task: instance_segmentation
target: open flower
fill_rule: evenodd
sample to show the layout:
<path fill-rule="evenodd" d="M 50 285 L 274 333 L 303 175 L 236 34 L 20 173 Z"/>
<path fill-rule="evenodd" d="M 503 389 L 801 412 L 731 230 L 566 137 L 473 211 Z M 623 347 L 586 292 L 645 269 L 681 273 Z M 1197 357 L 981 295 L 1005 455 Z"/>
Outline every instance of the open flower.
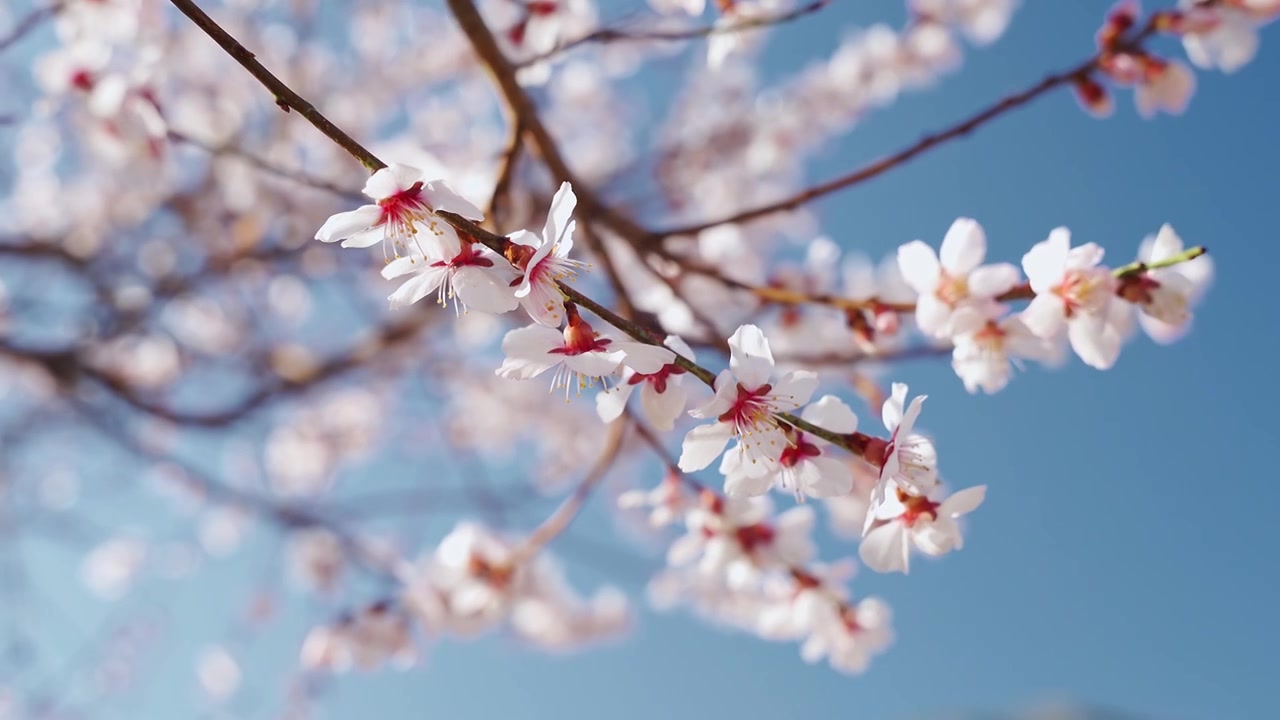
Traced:
<path fill-rule="evenodd" d="M 412 304 L 432 293 L 436 293 L 438 304 L 445 307 L 451 300 L 456 312 L 470 308 L 498 315 L 514 309 L 519 304 L 509 285 L 513 275 L 508 263 L 490 250 L 475 243 L 459 242 L 456 235 L 448 234 L 421 244 L 431 255 L 423 255 L 416 252 L 388 263 L 382 270 L 383 277 L 390 279 L 412 274 L 388 299 L 393 309 Z"/>
<path fill-rule="evenodd" d="M 926 495 L 915 495 L 899 488 L 872 512 L 873 525 L 860 544 L 859 554 L 865 565 L 878 572 L 908 572 L 911 546 L 929 556 L 940 556 L 963 547 L 963 537 L 956 519 L 975 510 L 985 499 L 986 486 L 976 486 L 958 492 L 939 502 Z"/>
<path fill-rule="evenodd" d="M 775 385 L 770 382 L 775 363 L 764 335 L 756 325 L 743 325 L 729 339 L 731 354 L 730 369 L 721 372 L 714 383 L 715 397 L 689 413 L 694 417 L 705 419 L 715 418 L 715 423 L 695 427 L 685 437 L 679 464 L 681 471 L 690 472 L 705 468 L 720 455 L 731 438 L 737 438 L 739 451 L 745 455 L 744 472 L 759 476 L 775 469 L 786 444 L 785 434 L 779 426 L 776 413 L 789 411 L 807 402 L 817 386 L 817 375 L 807 371 L 795 371 L 787 374 Z"/>
<path fill-rule="evenodd" d="M 1017 268 L 1007 263 L 980 266 L 986 254 L 986 241 L 984 229 L 974 220 L 960 217 L 950 227 L 937 254 L 930 246 L 919 240 L 900 246 L 898 253 L 899 267 L 906 282 L 919 293 L 916 308 L 916 320 L 922 332 L 935 337 L 950 337 L 954 332 L 954 323 L 968 314 L 990 316 L 999 306 L 996 297 L 1012 288 L 1020 280 Z"/>
<path fill-rule="evenodd" d="M 570 386 L 576 385 L 580 391 L 592 385 L 596 379 L 611 376 L 624 364 L 639 373 L 656 373 L 675 359 L 674 353 L 663 347 L 609 337 L 596 333 L 570 304 L 568 325 L 563 331 L 539 325 L 533 325 L 508 332 L 501 345 L 507 357 L 496 373 L 503 378 L 529 379 L 555 367 L 552 388 L 565 387 L 567 400 Z"/>
<path fill-rule="evenodd" d="M 420 169 L 397 164 L 376 171 L 366 182 L 363 193 L 377 202 L 353 210 L 333 215 L 322 226 L 314 237 L 325 242 L 341 241 L 343 247 L 365 248 L 382 242 L 385 256 L 387 244 L 392 248 L 390 255 L 398 258 L 411 247 L 424 257 L 431 254 L 418 241 L 419 232 L 424 228 L 433 236 L 446 237 L 453 243 L 459 242 L 452 227 L 437 216 L 436 211 L 448 211 L 474 221 L 484 219 L 481 211 L 456 193 L 442 180 L 427 181 Z"/>
<path fill-rule="evenodd" d="M 1213 278 L 1213 263 L 1210 257 L 1203 256 L 1167 267 L 1152 269 L 1126 276 L 1120 282 L 1118 295 L 1138 306 L 1140 313 L 1137 320 L 1143 329 L 1155 342 L 1163 344 L 1172 343 L 1184 335 L 1193 318 L 1189 308 L 1200 300 Z M 1153 264 L 1177 256 L 1184 251 L 1183 242 L 1171 226 L 1166 223 L 1155 237 L 1148 237 L 1140 247 L 1138 260 Z"/>
<path fill-rule="evenodd" d="M 879 480 L 872 494 L 872 507 L 868 514 L 864 532 L 870 525 L 875 509 L 885 501 L 890 485 L 906 488 L 915 493 L 924 494 L 932 490 L 937 484 L 937 453 L 931 439 L 913 432 L 915 423 L 919 416 L 926 396 L 916 396 L 908 406 L 905 401 L 909 387 L 901 383 L 893 383 L 891 395 L 882 405 L 882 419 L 891 436 L 883 446 L 879 463 L 881 467 Z"/>
<path fill-rule="evenodd" d="M 1036 295 L 1020 316 L 1027 327 L 1038 336 L 1050 340 L 1057 338 L 1065 327 L 1072 347 L 1085 363 L 1099 369 L 1108 369 L 1115 363 L 1126 331 L 1118 314 L 1110 311 L 1116 288 L 1116 280 L 1109 268 L 1100 265 L 1105 251 L 1092 242 L 1072 249 L 1069 229 L 1061 227 L 1052 231 L 1047 239 L 1034 246 L 1023 258 L 1023 268 Z"/>
<path fill-rule="evenodd" d="M 571 218 L 576 205 L 576 198 L 569 183 L 564 182 L 553 198 L 548 216 L 541 237 L 524 229 L 508 236 L 514 246 L 508 250 L 512 263 L 523 270 L 524 274 L 515 292 L 515 296 L 534 321 L 550 327 L 559 327 L 564 313 L 564 298 L 557 284 L 561 280 L 573 279 L 579 269 L 585 267 L 585 263 L 567 258 L 573 246 L 572 234 L 576 224 Z"/>
<path fill-rule="evenodd" d="M 1060 355 L 1061 344 L 1038 337 L 1030 331 L 1018 315 L 1010 315 L 1002 318 L 976 318 L 976 322 L 969 327 L 960 327 L 954 338 L 955 345 L 952 355 L 952 367 L 963 382 L 968 393 L 976 393 L 979 389 L 988 394 L 993 394 L 1003 389 L 1008 383 L 1014 366 L 1022 358 L 1053 363 Z"/>
<path fill-rule="evenodd" d="M 597 413 L 603 422 L 612 422 L 622 414 L 629 399 L 636 388 L 640 389 L 641 407 L 647 420 L 658 430 L 669 431 L 685 408 L 688 394 L 682 385 L 686 370 L 672 361 L 654 373 L 640 373 L 628 367 L 623 369 L 622 381 L 614 388 L 600 393 L 596 399 Z M 664 341 L 665 345 L 677 353 L 691 360 L 695 359 L 692 349 L 676 335 L 669 335 Z"/>
<path fill-rule="evenodd" d="M 744 466 L 744 455 L 730 452 L 724 456 L 720 469 L 726 477 L 725 493 L 732 496 L 762 495 L 775 485 L 793 493 L 797 501 L 802 502 L 807 497 L 831 497 L 848 494 L 853 488 L 853 476 L 848 457 L 832 457 L 830 443 L 822 438 L 811 436 L 795 428 L 783 427 L 787 443 L 780 456 L 775 470 L 762 474 L 751 474 Z M 827 395 L 806 408 L 801 415 L 802 419 L 826 430 L 843 434 L 853 433 L 857 428 L 858 420 L 852 410 L 835 396 Z"/>

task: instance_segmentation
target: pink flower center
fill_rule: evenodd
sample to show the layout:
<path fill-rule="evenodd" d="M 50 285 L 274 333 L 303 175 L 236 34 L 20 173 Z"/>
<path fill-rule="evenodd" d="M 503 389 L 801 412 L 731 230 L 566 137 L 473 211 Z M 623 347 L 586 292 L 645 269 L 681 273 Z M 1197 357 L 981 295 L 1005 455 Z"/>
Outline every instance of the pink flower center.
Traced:
<path fill-rule="evenodd" d="M 553 354 L 562 354 L 570 356 L 575 356 L 590 352 L 607 351 L 611 339 L 598 337 L 589 324 L 574 314 L 564 331 L 565 345 L 559 348 L 553 348 L 549 352 Z"/>
<path fill-rule="evenodd" d="M 802 434 L 798 434 L 794 442 L 794 445 L 790 445 L 784 449 L 779 459 L 780 464 L 785 467 L 793 467 L 806 458 L 815 457 L 821 455 L 821 450 L 814 444 L 808 442 Z"/>
<path fill-rule="evenodd" d="M 772 415 L 772 410 L 768 395 L 772 390 L 772 385 L 766 384 L 754 390 L 749 390 L 740 383 L 737 384 L 737 396 L 729 410 L 719 416 L 718 421 L 732 423 L 735 427 L 735 432 L 740 435 L 744 432 L 760 425 L 768 423 Z"/>
<path fill-rule="evenodd" d="M 658 372 L 649 374 L 635 373 L 628 381 L 628 385 L 636 385 L 646 381 L 650 382 L 656 392 L 660 394 L 666 391 L 669 377 L 672 376 L 685 374 L 685 369 L 675 364 L 667 364 L 661 368 Z"/>
<path fill-rule="evenodd" d="M 420 219 L 423 213 L 429 211 L 428 207 L 419 195 L 425 183 L 418 181 L 408 188 L 395 193 L 378 201 L 382 213 L 376 225 L 390 225 L 398 230 L 403 229 L 409 234 L 415 232 L 413 225 L 416 220 Z"/>
<path fill-rule="evenodd" d="M 745 554 L 750 555 L 760 548 L 767 546 L 773 542 L 775 537 L 775 532 L 772 527 L 763 523 L 739 527 L 735 531 L 735 538 Z"/>
<path fill-rule="evenodd" d="M 69 81 L 70 86 L 82 91 L 87 92 L 91 91 L 95 84 L 95 79 L 92 73 L 86 70 L 81 69 L 73 72 Z"/>
<path fill-rule="evenodd" d="M 1061 284 L 1053 288 L 1053 292 L 1061 297 L 1065 306 L 1065 314 L 1069 318 L 1078 312 L 1092 312 L 1100 310 L 1106 298 L 1110 274 L 1103 269 L 1094 268 L 1085 270 L 1072 270 L 1067 272 Z"/>
<path fill-rule="evenodd" d="M 458 255 L 448 261 L 438 261 L 431 264 L 431 267 L 443 267 L 458 268 L 466 266 L 487 267 L 494 267 L 493 261 L 483 255 L 472 245 L 464 245 L 464 246 Z"/>
<path fill-rule="evenodd" d="M 944 303 L 953 308 L 969 297 L 969 290 L 966 276 L 960 276 L 952 277 L 942 270 L 935 292 L 935 296 Z"/>
<path fill-rule="evenodd" d="M 934 502 L 923 496 L 912 496 L 899 489 L 897 493 L 899 501 L 904 505 L 905 509 L 900 518 L 904 525 L 910 528 L 922 517 L 928 516 L 931 522 L 937 519 L 937 511 L 941 503 Z"/>

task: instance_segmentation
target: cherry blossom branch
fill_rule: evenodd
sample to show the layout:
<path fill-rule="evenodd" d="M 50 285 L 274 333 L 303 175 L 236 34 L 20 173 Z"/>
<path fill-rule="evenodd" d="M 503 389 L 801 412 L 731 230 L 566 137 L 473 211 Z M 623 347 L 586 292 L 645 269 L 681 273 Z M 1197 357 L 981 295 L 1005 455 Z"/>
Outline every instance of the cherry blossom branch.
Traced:
<path fill-rule="evenodd" d="M 592 493 L 619 455 L 622 448 L 628 421 L 624 418 L 619 418 L 610 425 L 604 448 L 595 462 L 573 492 L 553 513 L 528 535 L 523 544 L 514 553 L 513 564 L 518 564 L 531 557 L 566 530 L 581 511 Z"/>
<path fill-rule="evenodd" d="M 968 135 L 1005 114 L 1026 105 L 1050 91 L 1084 78 L 1097 68 L 1106 55 L 1115 49 L 1097 54 L 1070 69 L 1049 75 L 1033 86 L 1008 96 L 944 130 L 929 134 L 905 148 L 846 174 L 813 186 L 784 199 L 717 219 L 653 232 L 659 238 L 694 234 L 719 225 L 746 222 L 780 212 L 792 210 L 824 196 L 856 185 L 879 176 L 908 162 L 918 156 L 945 143 Z M 1137 47 L 1157 30 L 1158 13 L 1153 15 L 1142 28 L 1116 49 L 1131 49 Z"/>
<path fill-rule="evenodd" d="M 688 40 L 724 34 L 732 34 L 754 29 L 785 24 L 817 12 L 830 4 L 832 0 L 817 0 L 785 12 L 772 15 L 747 18 L 726 25 L 716 24 L 678 30 L 627 30 L 616 28 L 600 28 L 514 64 L 519 69 L 543 62 L 584 44 L 636 41 L 671 41 Z"/>
<path fill-rule="evenodd" d="M 488 208 L 485 216 L 496 229 L 500 228 L 501 215 L 506 209 L 506 202 L 514 177 L 523 146 L 524 124 L 519 118 L 515 118 L 512 123 L 511 134 L 508 145 L 503 154 L 498 175 Z"/>
<path fill-rule="evenodd" d="M 256 56 L 240 43 L 211 18 L 191 0 L 170 0 L 174 5 L 274 95 L 276 104 L 286 112 L 295 111 L 360 162 L 371 172 L 384 168 L 385 164 L 372 153 L 334 124 L 310 103 L 295 92 L 257 61 Z"/>
<path fill-rule="evenodd" d="M 34 9 L 16 23 L 8 35 L 0 38 L 0 52 L 7 50 L 10 46 L 18 42 L 42 23 L 58 14 L 63 9 L 65 2 L 57 1 L 46 6 Z"/>
<path fill-rule="evenodd" d="M 447 5 L 481 61 L 488 70 L 517 122 L 523 125 L 535 148 L 557 181 L 568 181 L 575 187 L 579 205 L 585 215 L 598 217 L 602 223 L 619 234 L 636 242 L 651 240 L 651 233 L 619 213 L 599 199 L 585 184 L 578 181 L 540 117 L 535 103 L 517 80 L 516 68 L 502 52 L 492 32 L 471 0 L 447 0 Z"/>

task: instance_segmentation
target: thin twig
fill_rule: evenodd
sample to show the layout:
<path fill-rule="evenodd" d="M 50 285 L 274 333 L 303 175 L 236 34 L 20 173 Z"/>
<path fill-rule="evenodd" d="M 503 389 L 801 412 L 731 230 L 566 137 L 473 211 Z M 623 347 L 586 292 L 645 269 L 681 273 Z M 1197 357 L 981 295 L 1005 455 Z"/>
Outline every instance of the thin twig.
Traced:
<path fill-rule="evenodd" d="M 859 184 L 885 173 L 946 142 L 966 136 L 995 119 L 1030 102 L 1054 89 L 1086 76 L 1097 68 L 1101 60 L 1101 55 L 1096 55 L 1074 67 L 1048 76 L 1033 86 L 1004 98 L 945 130 L 927 135 L 908 147 L 877 160 L 854 171 L 808 188 L 787 198 L 717 219 L 664 230 L 655 231 L 654 235 L 663 238 L 680 235 L 692 235 L 718 225 L 746 222 L 779 212 L 792 210 L 824 196 Z M 1153 19 L 1124 46 L 1135 47 L 1156 31 L 1156 25 Z"/>
<path fill-rule="evenodd" d="M 679 41 L 740 32 L 788 23 L 814 13 L 829 5 L 832 0 L 817 0 L 783 13 L 765 16 L 743 18 L 728 24 L 716 24 L 679 30 L 626 30 L 618 28 L 600 28 L 536 55 L 516 63 L 515 67 L 522 68 L 537 64 L 585 44 L 637 41 Z"/>

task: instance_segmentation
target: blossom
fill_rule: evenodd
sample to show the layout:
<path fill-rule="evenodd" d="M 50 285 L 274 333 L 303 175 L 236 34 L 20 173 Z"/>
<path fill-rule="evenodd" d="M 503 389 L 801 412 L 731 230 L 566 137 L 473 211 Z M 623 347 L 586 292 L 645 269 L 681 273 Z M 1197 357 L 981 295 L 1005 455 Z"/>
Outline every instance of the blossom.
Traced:
<path fill-rule="evenodd" d="M 619 494 L 616 503 L 618 508 L 626 510 L 648 508 L 649 512 L 648 520 L 652 527 L 664 527 L 672 524 L 681 518 L 688 509 L 693 498 L 687 489 L 679 474 L 668 474 L 657 486 L 649 490 L 632 489 Z"/>
<path fill-rule="evenodd" d="M 922 435 L 912 433 L 927 396 L 916 396 L 908 406 L 906 400 L 908 385 L 894 382 L 891 389 L 891 395 L 882 405 L 882 419 L 891 436 L 880 450 L 881 458 L 868 458 L 880 461 L 880 476 L 872 495 L 872 510 L 884 501 L 890 484 L 909 489 L 913 492 L 926 493 L 937 485 L 937 453 L 932 441 Z M 872 516 L 869 512 L 864 532 L 869 525 Z"/>
<path fill-rule="evenodd" d="M 685 436 L 679 466 L 685 473 L 703 469 L 719 456 L 731 438 L 737 438 L 739 451 L 750 461 L 743 471 L 759 476 L 773 469 L 786 445 L 785 435 L 779 426 L 776 413 L 789 411 L 807 402 L 817 385 L 817 375 L 807 371 L 794 371 L 787 374 L 774 386 L 770 382 L 775 363 L 766 338 L 756 325 L 743 325 L 728 339 L 731 352 L 730 369 L 721 372 L 714 382 L 715 396 L 706 403 L 690 412 L 693 417 L 704 419 L 715 418 L 716 422 L 695 427 Z"/>
<path fill-rule="evenodd" d="M 1182 33 L 1183 46 L 1191 63 L 1203 69 L 1218 69 L 1225 73 L 1234 73 L 1252 60 L 1256 55 L 1259 43 L 1257 27 L 1273 19 L 1280 11 L 1280 3 L 1275 0 L 1247 0 L 1231 3 L 1220 3 L 1211 7 L 1198 6 L 1197 0 L 1180 0 L 1184 28 L 1175 26 L 1174 30 Z"/>
<path fill-rule="evenodd" d="M 958 492 L 939 502 L 928 495 L 915 495 L 899 487 L 873 510 L 871 530 L 864 536 L 858 554 L 868 567 L 878 572 L 908 572 L 911 546 L 926 554 L 935 557 L 963 547 L 963 537 L 955 518 L 973 512 L 985 499 L 986 486 L 976 486 Z"/>
<path fill-rule="evenodd" d="M 919 294 L 916 307 L 916 321 L 923 332 L 934 337 L 950 337 L 954 332 L 954 324 L 968 314 L 990 315 L 999 305 L 996 297 L 1012 288 L 1020 280 L 1017 268 L 1008 263 L 980 266 L 986 254 L 985 232 L 975 220 L 960 217 L 952 225 L 945 236 L 939 254 L 920 240 L 902 245 L 898 251 L 898 260 L 903 277 Z"/>
<path fill-rule="evenodd" d="M 787 426 L 784 430 L 787 444 L 780 455 L 776 468 L 764 474 L 752 474 L 744 468 L 743 454 L 729 453 L 724 456 L 720 470 L 726 476 L 725 493 L 731 496 L 763 494 L 775 485 L 794 493 L 797 501 L 803 501 L 806 496 L 829 497 L 850 493 L 853 485 L 852 471 L 846 458 L 835 458 L 830 455 L 831 444 L 822 438 L 810 435 Z M 857 417 L 850 408 L 834 396 L 827 395 L 806 408 L 801 415 L 801 419 L 831 432 L 849 434 L 857 430 Z"/>
<path fill-rule="evenodd" d="M 388 662 L 401 669 L 409 668 L 418 659 L 409 617 L 399 608 L 387 602 L 380 602 L 364 608 L 333 625 L 314 628 L 304 640 L 301 652 L 302 665 L 309 669 L 343 673 L 353 667 L 363 670 L 372 670 Z"/>
<path fill-rule="evenodd" d="M 1121 280 L 1118 295 L 1138 306 L 1140 310 L 1138 321 L 1145 332 L 1155 341 L 1162 344 L 1174 342 L 1185 334 L 1191 322 L 1190 306 L 1198 302 L 1213 279 L 1213 260 L 1207 256 L 1200 256 L 1189 261 L 1166 267 L 1147 270 L 1127 276 Z M 1170 225 L 1165 224 L 1154 238 L 1148 237 L 1140 247 L 1139 261 L 1155 263 L 1180 255 L 1184 250 L 1182 240 Z"/>
<path fill-rule="evenodd" d="M 424 226 L 433 236 L 455 243 L 459 242 L 454 229 L 437 215 L 438 211 L 452 212 L 470 220 L 479 221 L 484 216 L 475 206 L 457 194 L 442 180 L 426 180 L 421 170 L 406 165 L 394 164 L 371 174 L 362 191 L 376 203 L 331 216 L 316 233 L 316 239 L 326 242 L 341 241 L 342 247 L 364 248 L 382 242 L 385 257 L 387 245 L 391 245 L 393 257 L 399 258 L 402 250 L 408 250 L 412 245 L 422 256 L 432 255 L 421 244 L 419 233 Z"/>
<path fill-rule="evenodd" d="M 576 224 L 571 217 L 577 201 L 570 184 L 565 181 L 553 198 L 541 237 L 524 229 L 508 236 L 514 246 L 508 251 L 513 264 L 523 271 L 523 276 L 515 292 L 515 296 L 534 321 L 550 327 L 559 327 L 564 311 L 564 298 L 558 286 L 559 281 L 575 278 L 578 268 L 585 267 L 585 263 L 567 258 L 573 246 L 572 235 Z"/>
<path fill-rule="evenodd" d="M 896 306 L 915 304 L 918 294 L 903 278 L 896 254 L 888 256 L 878 266 L 862 253 L 850 253 L 842 267 L 843 283 L 843 297 L 863 303 L 866 307 L 862 312 L 847 312 L 847 320 L 859 345 L 865 352 L 872 353 L 893 347 L 905 340 L 905 333 L 901 333 L 903 317 Z"/>
<path fill-rule="evenodd" d="M 1140 60 L 1142 67 L 1142 78 L 1135 91 L 1135 101 L 1138 112 L 1143 118 L 1151 118 L 1161 111 L 1171 115 L 1179 115 L 1184 112 L 1196 87 L 1195 74 L 1182 62 L 1165 60 L 1143 55 Z"/>
<path fill-rule="evenodd" d="M 455 234 L 450 233 L 420 244 L 432 254 L 427 255 L 415 253 L 396 259 L 384 266 L 382 274 L 387 280 L 412 274 L 388 299 L 393 309 L 409 305 L 434 292 L 440 305 L 444 306 L 452 299 L 455 310 L 473 308 L 483 312 L 499 314 L 515 309 L 518 303 L 509 285 L 513 275 L 507 262 L 487 248 L 476 243 L 460 242 Z"/>
<path fill-rule="evenodd" d="M 801 656 L 806 662 L 814 663 L 826 658 L 833 668 L 846 674 L 860 674 L 866 670 L 872 657 L 883 653 L 893 641 L 891 626 L 892 614 L 887 604 L 877 598 L 867 598 L 854 605 L 823 598 L 815 592 L 809 592 L 809 606 L 811 633 L 801 646 Z"/>
<path fill-rule="evenodd" d="M 570 312 L 569 323 L 563 331 L 535 324 L 508 332 L 501 343 L 506 357 L 496 374 L 504 378 L 530 379 L 556 367 L 552 382 L 552 388 L 565 387 L 567 399 L 570 385 L 577 385 L 580 390 L 593 384 L 595 379 L 613 375 L 623 363 L 638 373 L 649 374 L 657 373 L 674 360 L 675 354 L 663 347 L 608 337 L 595 333 L 589 324 L 580 317 L 575 309 Z"/>
<path fill-rule="evenodd" d="M 641 405 L 645 417 L 657 430 L 668 431 L 672 429 L 676 420 L 685 409 L 687 394 L 683 386 L 685 369 L 671 361 L 654 373 L 640 373 L 628 367 L 623 369 L 622 381 L 615 388 L 599 393 L 596 398 L 597 413 L 603 422 L 611 422 L 621 415 L 634 390 L 639 386 Z M 695 359 L 694 353 L 685 342 L 675 335 L 668 335 L 663 344 L 690 361 Z"/>
<path fill-rule="evenodd" d="M 1051 362 L 1056 360 L 1058 344 L 1034 335 L 1018 315 L 1010 315 L 1000 319 L 979 317 L 969 328 L 961 328 L 954 337 L 955 345 L 952 355 L 952 367 L 963 382 L 968 393 L 976 393 L 979 389 L 988 394 L 998 392 L 1008 384 L 1013 366 L 1022 358 Z"/>
<path fill-rule="evenodd" d="M 1052 340 L 1059 337 L 1065 326 L 1072 347 L 1085 363 L 1099 369 L 1108 369 L 1116 362 L 1124 335 L 1120 316 L 1110 311 L 1117 281 L 1109 269 L 1100 265 L 1105 251 L 1092 242 L 1071 249 L 1070 231 L 1062 226 L 1052 231 L 1047 239 L 1034 246 L 1023 258 L 1022 265 L 1036 296 L 1022 313 L 1021 318 L 1028 328 L 1039 337 Z"/>

